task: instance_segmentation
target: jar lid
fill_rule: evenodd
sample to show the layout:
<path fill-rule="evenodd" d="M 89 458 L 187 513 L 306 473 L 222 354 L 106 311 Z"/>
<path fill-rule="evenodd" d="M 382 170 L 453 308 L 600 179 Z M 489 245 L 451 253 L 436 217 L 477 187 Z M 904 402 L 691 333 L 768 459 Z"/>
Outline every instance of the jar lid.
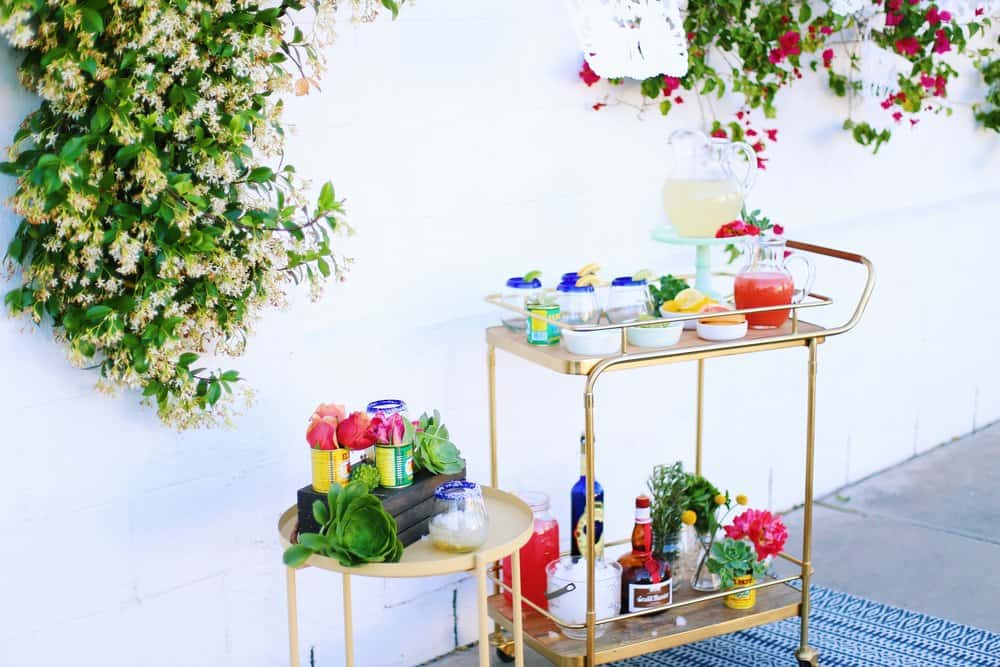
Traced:
<path fill-rule="evenodd" d="M 407 411 L 407 406 L 404 401 L 397 399 L 383 399 L 371 402 L 367 405 L 366 410 L 369 415 L 374 415 L 380 413 L 389 416 Z"/>
<path fill-rule="evenodd" d="M 507 287 L 517 289 L 527 289 L 540 288 L 542 285 L 540 280 L 537 277 L 530 281 L 526 281 L 523 277 L 513 277 L 507 280 L 506 285 Z"/>
<path fill-rule="evenodd" d="M 476 483 L 465 480 L 457 480 L 444 483 L 436 488 L 435 495 L 436 498 L 442 500 L 459 500 L 477 497 L 482 497 L 482 492 L 480 486 Z"/>
<path fill-rule="evenodd" d="M 616 287 L 627 286 L 643 286 L 647 285 L 646 279 L 636 280 L 629 276 L 622 276 L 614 279 L 611 285 Z"/>
<path fill-rule="evenodd" d="M 570 283 L 564 282 L 557 287 L 557 291 L 569 293 L 594 293 L 594 287 L 590 285 L 579 286 L 574 283 Z"/>

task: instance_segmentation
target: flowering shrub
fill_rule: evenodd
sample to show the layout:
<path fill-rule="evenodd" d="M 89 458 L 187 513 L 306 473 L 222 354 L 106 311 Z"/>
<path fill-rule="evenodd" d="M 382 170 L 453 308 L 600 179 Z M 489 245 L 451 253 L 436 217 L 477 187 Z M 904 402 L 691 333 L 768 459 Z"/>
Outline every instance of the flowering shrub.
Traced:
<path fill-rule="evenodd" d="M 845 15 L 834 12 L 833 3 L 813 3 L 794 0 L 688 0 L 684 24 L 688 40 L 689 70 L 682 78 L 661 75 L 642 80 L 640 87 L 643 99 L 657 104 L 663 116 L 696 95 L 712 135 L 750 143 L 758 154 L 759 167 L 766 168 L 764 154 L 768 142 L 777 141 L 777 130 L 754 128 L 750 111 L 757 111 L 769 120 L 777 116 L 776 98 L 779 91 L 802 79 L 805 71 L 823 75 L 830 90 L 839 97 L 852 97 L 864 91 L 859 35 L 866 36 L 878 47 L 905 60 L 903 67 L 880 103 L 887 116 L 881 124 L 855 120 L 851 115 L 856 105 L 848 104 L 848 117 L 843 126 L 859 144 L 871 147 L 874 152 L 891 137 L 893 127 L 907 121 L 910 126 L 917 124 L 921 112 L 953 112 L 947 100 L 949 85 L 959 74 L 950 63 L 956 54 L 967 57 L 980 69 L 990 89 L 984 102 L 972 105 L 976 119 L 989 129 L 1000 130 L 1000 61 L 990 58 L 997 51 L 996 40 L 985 41 L 992 20 L 980 8 L 964 21 L 926 0 L 866 0 L 859 12 Z M 711 98 L 722 98 L 728 91 L 736 97 L 739 108 L 734 118 L 724 123 L 715 115 Z M 589 87 L 601 80 L 585 62 L 579 76 Z M 607 99 L 594 105 L 595 110 L 607 106 Z M 621 78 L 609 82 L 620 86 Z M 983 43 L 975 44 L 977 35 Z"/>
<path fill-rule="evenodd" d="M 6 253 L 12 270 L 20 268 L 20 284 L 6 295 L 6 306 L 40 324 L 48 320 L 74 366 L 99 369 L 101 390 L 140 389 L 164 421 L 181 429 L 229 420 L 238 372 L 193 367 L 203 353 L 239 356 L 263 309 L 284 306 L 290 284 L 306 282 L 315 298 L 328 277 L 342 278 L 348 262 L 333 251 L 334 234 L 348 229 L 341 220 L 342 208 L 328 182 L 313 205 L 305 200 L 306 183 L 282 157 L 285 133 L 280 93 L 304 94 L 316 85 L 324 64 L 319 48 L 333 38 L 335 0 L 219 1 L 105 0 L 0 0 L 0 33 L 25 54 L 19 72 L 22 85 L 42 98 L 41 106 L 23 121 L 1 170 L 18 180 L 9 204 L 22 220 Z M 317 429 L 317 442 L 331 444 L 328 425 Z M 396 15 L 396 1 L 380 0 Z"/>

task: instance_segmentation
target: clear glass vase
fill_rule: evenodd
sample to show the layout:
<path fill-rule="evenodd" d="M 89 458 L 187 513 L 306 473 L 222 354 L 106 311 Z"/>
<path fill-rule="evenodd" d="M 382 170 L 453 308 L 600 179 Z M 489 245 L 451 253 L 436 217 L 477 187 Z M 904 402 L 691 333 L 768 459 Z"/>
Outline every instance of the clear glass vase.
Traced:
<path fill-rule="evenodd" d="M 704 592 L 714 592 L 721 590 L 721 581 L 718 575 L 709 572 L 707 565 L 707 559 L 713 541 L 710 534 L 698 534 L 696 541 L 696 562 L 691 579 L 691 586 L 693 590 Z"/>

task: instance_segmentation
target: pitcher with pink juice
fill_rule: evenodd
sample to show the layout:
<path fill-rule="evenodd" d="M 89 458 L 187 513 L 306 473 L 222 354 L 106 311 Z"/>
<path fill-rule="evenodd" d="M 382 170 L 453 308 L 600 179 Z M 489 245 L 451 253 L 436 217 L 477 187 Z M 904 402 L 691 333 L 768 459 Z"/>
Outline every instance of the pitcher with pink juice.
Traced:
<path fill-rule="evenodd" d="M 735 277 L 734 294 L 736 308 L 740 309 L 800 303 L 810 291 L 815 275 L 815 268 L 806 256 L 795 254 L 786 255 L 785 239 L 778 236 L 747 236 L 747 263 Z M 746 314 L 749 327 L 756 329 L 776 328 L 782 326 L 789 317 L 789 309 Z M 786 265 L 796 260 L 804 262 L 807 272 L 805 284 L 799 291 L 795 289 L 793 277 Z"/>

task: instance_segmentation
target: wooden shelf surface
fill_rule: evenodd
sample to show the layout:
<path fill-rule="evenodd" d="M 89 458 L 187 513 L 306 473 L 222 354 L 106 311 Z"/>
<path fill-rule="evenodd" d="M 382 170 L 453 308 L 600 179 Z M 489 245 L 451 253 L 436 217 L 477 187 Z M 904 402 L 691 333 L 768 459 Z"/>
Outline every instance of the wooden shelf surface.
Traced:
<path fill-rule="evenodd" d="M 757 590 L 757 602 L 754 609 L 745 611 L 730 610 L 718 599 L 695 604 L 666 612 L 609 624 L 604 635 L 596 639 L 596 664 L 605 664 L 797 616 L 800 608 L 801 592 L 785 583 Z M 524 638 L 527 644 L 558 667 L 583 667 L 586 659 L 586 641 L 567 638 L 552 621 L 526 606 L 524 617 Z M 508 631 L 512 630 L 512 608 L 502 594 L 489 598 L 489 615 Z M 675 601 L 690 599 L 699 594 L 686 587 L 675 593 Z M 678 626 L 675 621 L 678 616 L 684 616 L 687 625 Z"/>

